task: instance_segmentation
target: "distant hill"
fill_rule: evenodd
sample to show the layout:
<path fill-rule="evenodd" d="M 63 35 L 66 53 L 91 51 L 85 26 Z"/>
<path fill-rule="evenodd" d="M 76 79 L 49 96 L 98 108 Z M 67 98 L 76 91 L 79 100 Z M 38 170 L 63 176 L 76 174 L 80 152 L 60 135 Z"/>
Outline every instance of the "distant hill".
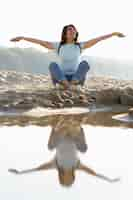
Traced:
<path fill-rule="evenodd" d="M 50 51 L 47 53 L 44 52 L 34 48 L 12 48 L 0 47 L 0 70 L 14 70 L 18 72 L 26 72 L 34 74 L 43 74 L 47 75 L 49 72 L 48 67 L 50 63 L 50 62 L 54 61 L 60 63 L 60 61 L 58 57 L 54 51 Z M 89 70 L 88 76 L 109 76 L 120 79 L 125 79 L 132 80 L 133 78 L 133 60 L 129 61 L 125 60 L 126 61 L 110 58 L 106 58 L 91 56 L 83 56 L 82 55 L 81 60 L 87 60 L 90 66 L 90 72 Z"/>
<path fill-rule="evenodd" d="M 0 51 L 0 70 L 15 70 L 21 72 L 26 72 L 38 74 L 48 74 L 48 69 L 49 63 L 53 60 L 59 62 L 59 60 L 54 52 L 45 53 L 34 48 L 2 48 L 1 46 Z"/>

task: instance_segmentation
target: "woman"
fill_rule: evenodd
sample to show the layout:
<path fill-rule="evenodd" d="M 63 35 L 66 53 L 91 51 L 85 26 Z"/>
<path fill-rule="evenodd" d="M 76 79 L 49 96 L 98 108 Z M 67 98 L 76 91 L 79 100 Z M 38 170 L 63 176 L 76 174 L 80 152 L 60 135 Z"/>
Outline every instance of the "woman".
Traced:
<path fill-rule="evenodd" d="M 69 88 L 70 85 L 81 84 L 83 85 L 85 80 L 86 75 L 90 67 L 89 66 L 87 62 L 88 61 L 84 61 L 80 62 L 80 54 L 84 49 L 89 48 L 93 46 L 97 43 L 113 36 L 124 37 L 123 33 L 117 32 L 113 32 L 113 33 L 102 36 L 86 41 L 82 42 L 78 42 L 78 32 L 75 26 L 71 24 L 64 26 L 63 31 L 62 29 L 61 41 L 59 42 L 53 42 L 43 41 L 41 40 L 22 36 L 11 39 L 11 41 L 16 42 L 22 40 L 23 40 L 37 44 L 49 49 L 55 49 L 61 59 L 61 63 L 60 66 L 56 63 L 54 62 L 50 63 L 49 70 L 54 84 L 59 83 L 64 86 L 64 90 L 65 89 Z"/>
<path fill-rule="evenodd" d="M 15 174 L 24 174 L 37 171 L 41 171 L 45 170 L 56 169 L 58 173 L 60 185 L 68 187 L 70 186 L 74 183 L 75 179 L 75 172 L 78 170 L 83 171 L 89 174 L 102 179 L 109 182 L 114 182 L 119 181 L 119 178 L 111 179 L 101 174 L 97 173 L 93 170 L 82 163 L 77 155 L 78 151 L 82 153 L 86 152 L 88 147 L 87 146 L 83 129 L 77 121 L 74 121 L 74 118 L 69 116 L 69 119 L 59 117 L 58 121 L 54 127 L 52 129 L 49 140 L 48 145 L 49 150 L 53 150 L 56 149 L 56 153 L 53 159 L 48 162 L 31 169 L 30 169 L 19 171 L 15 169 L 9 169 L 9 172 L 11 172 Z"/>

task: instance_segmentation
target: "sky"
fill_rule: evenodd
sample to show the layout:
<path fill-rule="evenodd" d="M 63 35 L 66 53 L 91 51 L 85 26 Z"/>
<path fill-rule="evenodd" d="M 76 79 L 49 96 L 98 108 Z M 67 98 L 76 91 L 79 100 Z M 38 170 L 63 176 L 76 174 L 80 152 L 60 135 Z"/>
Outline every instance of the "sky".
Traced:
<path fill-rule="evenodd" d="M 33 46 L 38 49 L 38 45 L 33 45 L 23 41 L 16 44 L 9 42 L 10 38 L 17 36 L 33 37 L 48 41 L 59 41 L 61 36 L 61 32 L 64 25 L 72 23 L 77 27 L 79 34 L 79 41 L 86 41 L 90 39 L 116 31 L 124 33 L 127 36 L 124 38 L 118 38 L 115 36 L 106 40 L 100 42 L 91 48 L 85 50 L 85 55 L 90 55 L 110 57 L 116 57 L 132 59 L 133 45 L 133 39 L 132 37 L 133 33 L 131 21 L 133 17 L 132 7 L 131 0 L 113 0 L 109 1 L 103 0 L 98 1 L 96 0 L 91 1 L 85 0 L 72 0 L 74 1 L 68 0 L 67 1 L 61 0 L 55 0 L 57 1 L 49 0 L 25 0 L 21 1 L 13 0 L 12 1 L 6 0 L 0 0 L 1 5 L 0 8 L 0 23 L 1 27 L 0 36 L 0 45 L 5 46 L 13 46 L 22 47 Z M 47 52 L 47 49 L 43 50 Z"/>

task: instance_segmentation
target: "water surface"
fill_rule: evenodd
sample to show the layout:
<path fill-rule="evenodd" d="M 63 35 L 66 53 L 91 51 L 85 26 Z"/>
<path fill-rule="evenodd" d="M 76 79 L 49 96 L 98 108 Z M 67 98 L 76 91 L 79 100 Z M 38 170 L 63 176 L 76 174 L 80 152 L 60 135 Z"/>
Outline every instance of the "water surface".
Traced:
<path fill-rule="evenodd" d="M 17 117 L 12 110 L 13 116 L 10 111 L 10 116 L 4 113 L 0 117 L 0 150 L 0 159 L 1 163 L 0 172 L 0 199 L 8 200 L 9 199 L 19 200 L 34 199 L 68 199 L 84 199 L 82 198 L 90 199 L 118 199 L 123 200 L 128 199 L 132 199 L 133 171 L 132 173 L 133 161 L 132 155 L 133 145 L 132 123 L 126 123 L 117 121 L 112 119 L 112 115 L 119 113 L 116 109 L 112 111 L 106 109 L 106 112 L 100 109 L 89 113 L 76 115 L 63 115 L 43 117 L 39 118 L 22 116 L 18 113 Z M 76 171 L 76 178 L 72 187 L 66 188 L 61 186 L 58 179 L 58 175 L 56 170 L 42 171 L 32 173 L 19 176 L 16 176 L 8 172 L 8 168 L 15 168 L 21 170 L 35 167 L 52 159 L 55 155 L 55 148 L 53 151 L 48 149 L 48 143 L 51 133 L 53 127 L 60 127 L 60 134 L 66 134 L 71 132 L 72 136 L 74 137 L 78 135 L 79 127 L 82 127 L 85 137 L 85 141 L 87 145 L 87 150 L 83 153 L 78 151 L 78 156 L 83 163 L 97 172 L 112 178 L 117 177 L 121 178 L 121 182 L 110 183 L 80 171 Z"/>

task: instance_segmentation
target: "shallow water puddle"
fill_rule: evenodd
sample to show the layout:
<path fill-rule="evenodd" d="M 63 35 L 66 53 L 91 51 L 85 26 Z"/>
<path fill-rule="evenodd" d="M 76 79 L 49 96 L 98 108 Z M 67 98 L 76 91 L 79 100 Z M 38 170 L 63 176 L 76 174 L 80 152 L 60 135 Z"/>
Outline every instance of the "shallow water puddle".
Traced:
<path fill-rule="evenodd" d="M 9 199 L 36 199 L 37 196 L 39 200 L 46 198 L 46 196 L 51 199 L 53 198 L 58 199 L 64 198 L 65 199 L 72 198 L 81 199 L 82 196 L 90 197 L 93 199 L 100 199 L 98 198 L 107 199 L 118 199 L 125 200 L 125 197 L 130 200 L 133 196 L 132 192 L 133 178 L 133 174 L 132 170 L 133 164 L 133 158 L 130 156 L 133 149 L 133 136 L 131 127 L 124 129 L 120 127 L 106 127 L 86 125 L 82 124 L 82 127 L 84 131 L 86 143 L 88 146 L 88 150 L 84 153 L 79 153 L 78 156 L 82 162 L 96 171 L 110 177 L 120 177 L 122 181 L 112 184 L 104 181 L 79 171 L 76 172 L 76 178 L 72 187 L 66 190 L 59 183 L 57 171 L 54 170 L 35 172 L 21 176 L 16 176 L 8 172 L 8 168 L 15 168 L 21 170 L 35 167 L 52 159 L 55 155 L 55 151 L 48 150 L 48 142 L 52 128 L 51 126 L 44 127 L 32 126 L 27 126 L 23 128 L 18 126 L 7 127 L 5 126 L 0 128 L 0 164 L 1 162 L 0 171 L 0 198 L 8 200 Z M 61 123 L 62 128 L 67 128 L 65 122 Z M 72 122 L 76 129 L 77 122 Z"/>

